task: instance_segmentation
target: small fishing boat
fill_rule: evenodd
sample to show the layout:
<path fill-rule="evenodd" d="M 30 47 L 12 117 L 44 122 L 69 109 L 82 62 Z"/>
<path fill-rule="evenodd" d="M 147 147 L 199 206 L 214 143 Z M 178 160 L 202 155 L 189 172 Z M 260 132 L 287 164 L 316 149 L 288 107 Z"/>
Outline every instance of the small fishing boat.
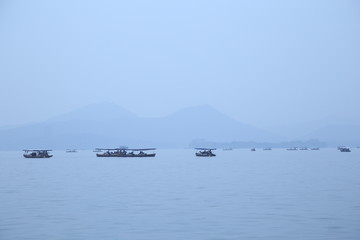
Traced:
<path fill-rule="evenodd" d="M 96 150 L 102 153 L 96 153 L 97 158 L 98 157 L 155 157 L 156 155 L 156 153 L 147 153 L 144 151 L 156 150 L 156 148 L 146 148 L 132 149 L 125 147 L 127 148 L 97 148 Z"/>
<path fill-rule="evenodd" d="M 156 155 L 156 153 L 148 153 L 144 151 L 152 151 L 157 149 L 155 148 L 141 148 L 139 149 L 128 149 L 124 150 L 123 148 L 123 151 L 125 151 L 125 155 L 121 155 L 120 157 L 151 157 L 155 157 Z"/>
<path fill-rule="evenodd" d="M 50 155 L 48 152 L 53 150 L 45 150 L 39 149 L 41 150 L 37 149 L 35 150 L 33 149 L 24 149 L 26 150 L 22 150 L 26 152 L 22 155 L 26 158 L 50 158 L 54 155 Z"/>
<path fill-rule="evenodd" d="M 74 153 L 78 151 L 75 149 L 68 149 L 67 148 L 66 153 Z"/>
<path fill-rule="evenodd" d="M 339 152 L 351 152 L 350 148 L 348 147 L 340 147 L 337 149 L 341 151 Z"/>
<path fill-rule="evenodd" d="M 230 148 L 223 148 L 223 151 L 232 151 L 234 149 Z"/>
<path fill-rule="evenodd" d="M 198 157 L 214 157 L 217 155 L 212 152 L 212 151 L 217 149 L 215 148 L 194 148 L 198 151 L 194 154 Z"/>

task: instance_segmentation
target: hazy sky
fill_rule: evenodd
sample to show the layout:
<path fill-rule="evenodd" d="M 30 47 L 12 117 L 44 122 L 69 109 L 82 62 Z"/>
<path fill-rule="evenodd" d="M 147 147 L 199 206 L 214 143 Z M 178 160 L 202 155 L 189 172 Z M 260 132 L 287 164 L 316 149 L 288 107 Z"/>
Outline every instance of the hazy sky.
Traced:
<path fill-rule="evenodd" d="M 304 122 L 319 120 L 360 122 L 360 2 L 355 0 L 243 1 L 236 0 L 214 1 L 185 1 L 50 1 L 46 0 L 30 1 L 2 0 L 0 4 L 0 79 L 1 83 L 0 106 L 1 112 L 0 125 L 15 124 L 41 120 L 76 109 L 87 104 L 105 101 L 115 103 L 142 116 L 164 116 L 182 108 L 206 103 L 243 122 L 259 126 Z"/>

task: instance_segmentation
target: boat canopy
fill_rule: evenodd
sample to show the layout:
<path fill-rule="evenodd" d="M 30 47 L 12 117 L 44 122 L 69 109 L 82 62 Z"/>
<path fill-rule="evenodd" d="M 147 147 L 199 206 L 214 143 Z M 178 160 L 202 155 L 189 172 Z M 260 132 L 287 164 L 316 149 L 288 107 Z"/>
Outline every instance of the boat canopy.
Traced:
<path fill-rule="evenodd" d="M 45 152 L 51 151 L 53 150 L 43 149 L 25 149 L 22 151 L 29 152 L 42 152 L 47 151 Z"/>
<path fill-rule="evenodd" d="M 121 150 L 118 148 L 96 148 L 95 150 L 107 151 L 107 150 L 111 151 L 109 150 Z"/>
<path fill-rule="evenodd" d="M 216 150 L 216 148 L 195 148 L 193 149 L 200 150 Z"/>
<path fill-rule="evenodd" d="M 138 151 L 143 151 L 156 150 L 156 148 L 127 148 L 125 149 L 120 149 L 123 150 Z"/>
<path fill-rule="evenodd" d="M 125 148 L 96 148 L 95 150 L 109 151 L 113 150 L 112 151 L 124 150 L 135 151 L 141 151 L 156 150 L 156 148 L 129 148 L 125 147 L 127 148 L 123 147 Z"/>

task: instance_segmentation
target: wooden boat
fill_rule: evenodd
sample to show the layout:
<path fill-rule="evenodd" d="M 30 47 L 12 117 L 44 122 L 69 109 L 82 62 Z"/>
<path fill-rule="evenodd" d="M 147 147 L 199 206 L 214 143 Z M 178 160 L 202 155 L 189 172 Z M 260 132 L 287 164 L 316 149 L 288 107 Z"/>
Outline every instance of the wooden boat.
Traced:
<path fill-rule="evenodd" d="M 350 148 L 348 147 L 339 147 L 338 150 L 339 148 L 340 152 L 351 152 Z"/>
<path fill-rule="evenodd" d="M 157 150 L 154 148 L 150 148 L 146 149 L 127 149 L 132 152 L 126 152 L 126 154 L 120 157 L 155 157 L 156 155 L 156 153 L 147 153 L 144 151 L 153 150 Z M 135 154 L 134 152 L 135 150 Z"/>
<path fill-rule="evenodd" d="M 223 151 L 232 151 L 234 149 L 230 148 L 223 148 Z"/>
<path fill-rule="evenodd" d="M 97 150 L 102 151 L 104 152 L 100 153 L 97 153 L 96 156 L 99 157 L 155 157 L 156 155 L 156 153 L 147 153 L 144 151 L 155 150 L 157 149 L 155 148 L 143 148 L 139 149 L 119 148 L 105 149 L 103 148 L 97 148 Z"/>
<path fill-rule="evenodd" d="M 53 156 L 48 153 L 49 151 L 53 151 L 51 150 L 41 150 L 43 149 L 38 150 L 28 149 L 24 149 L 26 150 L 22 150 L 26 152 L 22 155 L 26 158 L 49 158 Z"/>
<path fill-rule="evenodd" d="M 217 155 L 212 152 L 212 151 L 217 149 L 215 148 L 194 148 L 198 151 L 194 154 L 198 157 L 214 157 Z"/>
<path fill-rule="evenodd" d="M 75 149 L 68 149 L 67 148 L 66 153 L 74 153 L 78 151 Z"/>

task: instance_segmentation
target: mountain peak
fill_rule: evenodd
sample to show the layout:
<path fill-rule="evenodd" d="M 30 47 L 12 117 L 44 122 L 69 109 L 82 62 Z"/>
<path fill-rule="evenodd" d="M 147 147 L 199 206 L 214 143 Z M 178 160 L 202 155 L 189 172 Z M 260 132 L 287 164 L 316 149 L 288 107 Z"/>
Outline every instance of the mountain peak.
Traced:
<path fill-rule="evenodd" d="M 138 116 L 133 113 L 127 110 L 116 104 L 107 102 L 101 102 L 99 103 L 90 104 L 65 114 L 49 119 L 52 121 L 64 121 L 81 120 L 85 120 L 102 121 L 108 119 L 134 118 Z"/>
<path fill-rule="evenodd" d="M 171 117 L 188 116 L 193 116 L 195 117 L 200 116 L 203 118 L 207 118 L 217 116 L 217 117 L 221 116 L 229 118 L 231 117 L 229 117 L 217 110 L 211 106 L 206 104 L 202 104 L 204 105 L 199 105 L 182 109 L 170 115 Z"/>
<path fill-rule="evenodd" d="M 194 139 L 204 139 L 212 141 L 232 141 L 236 140 L 267 141 L 274 138 L 262 130 L 246 124 L 237 121 L 220 112 L 208 105 L 202 105 L 186 108 L 166 117 L 153 119 L 138 117 L 132 113 L 115 104 L 101 103 L 89 105 L 69 113 L 50 120 L 45 122 L 15 129 L 0 134 L 0 141 L 3 148 L 12 148 L 21 147 L 25 148 L 30 145 L 48 146 L 50 144 L 55 147 L 61 148 L 68 147 L 71 142 L 74 146 L 85 148 L 100 146 L 115 146 L 120 144 L 131 145 L 178 146 L 186 146 Z"/>

